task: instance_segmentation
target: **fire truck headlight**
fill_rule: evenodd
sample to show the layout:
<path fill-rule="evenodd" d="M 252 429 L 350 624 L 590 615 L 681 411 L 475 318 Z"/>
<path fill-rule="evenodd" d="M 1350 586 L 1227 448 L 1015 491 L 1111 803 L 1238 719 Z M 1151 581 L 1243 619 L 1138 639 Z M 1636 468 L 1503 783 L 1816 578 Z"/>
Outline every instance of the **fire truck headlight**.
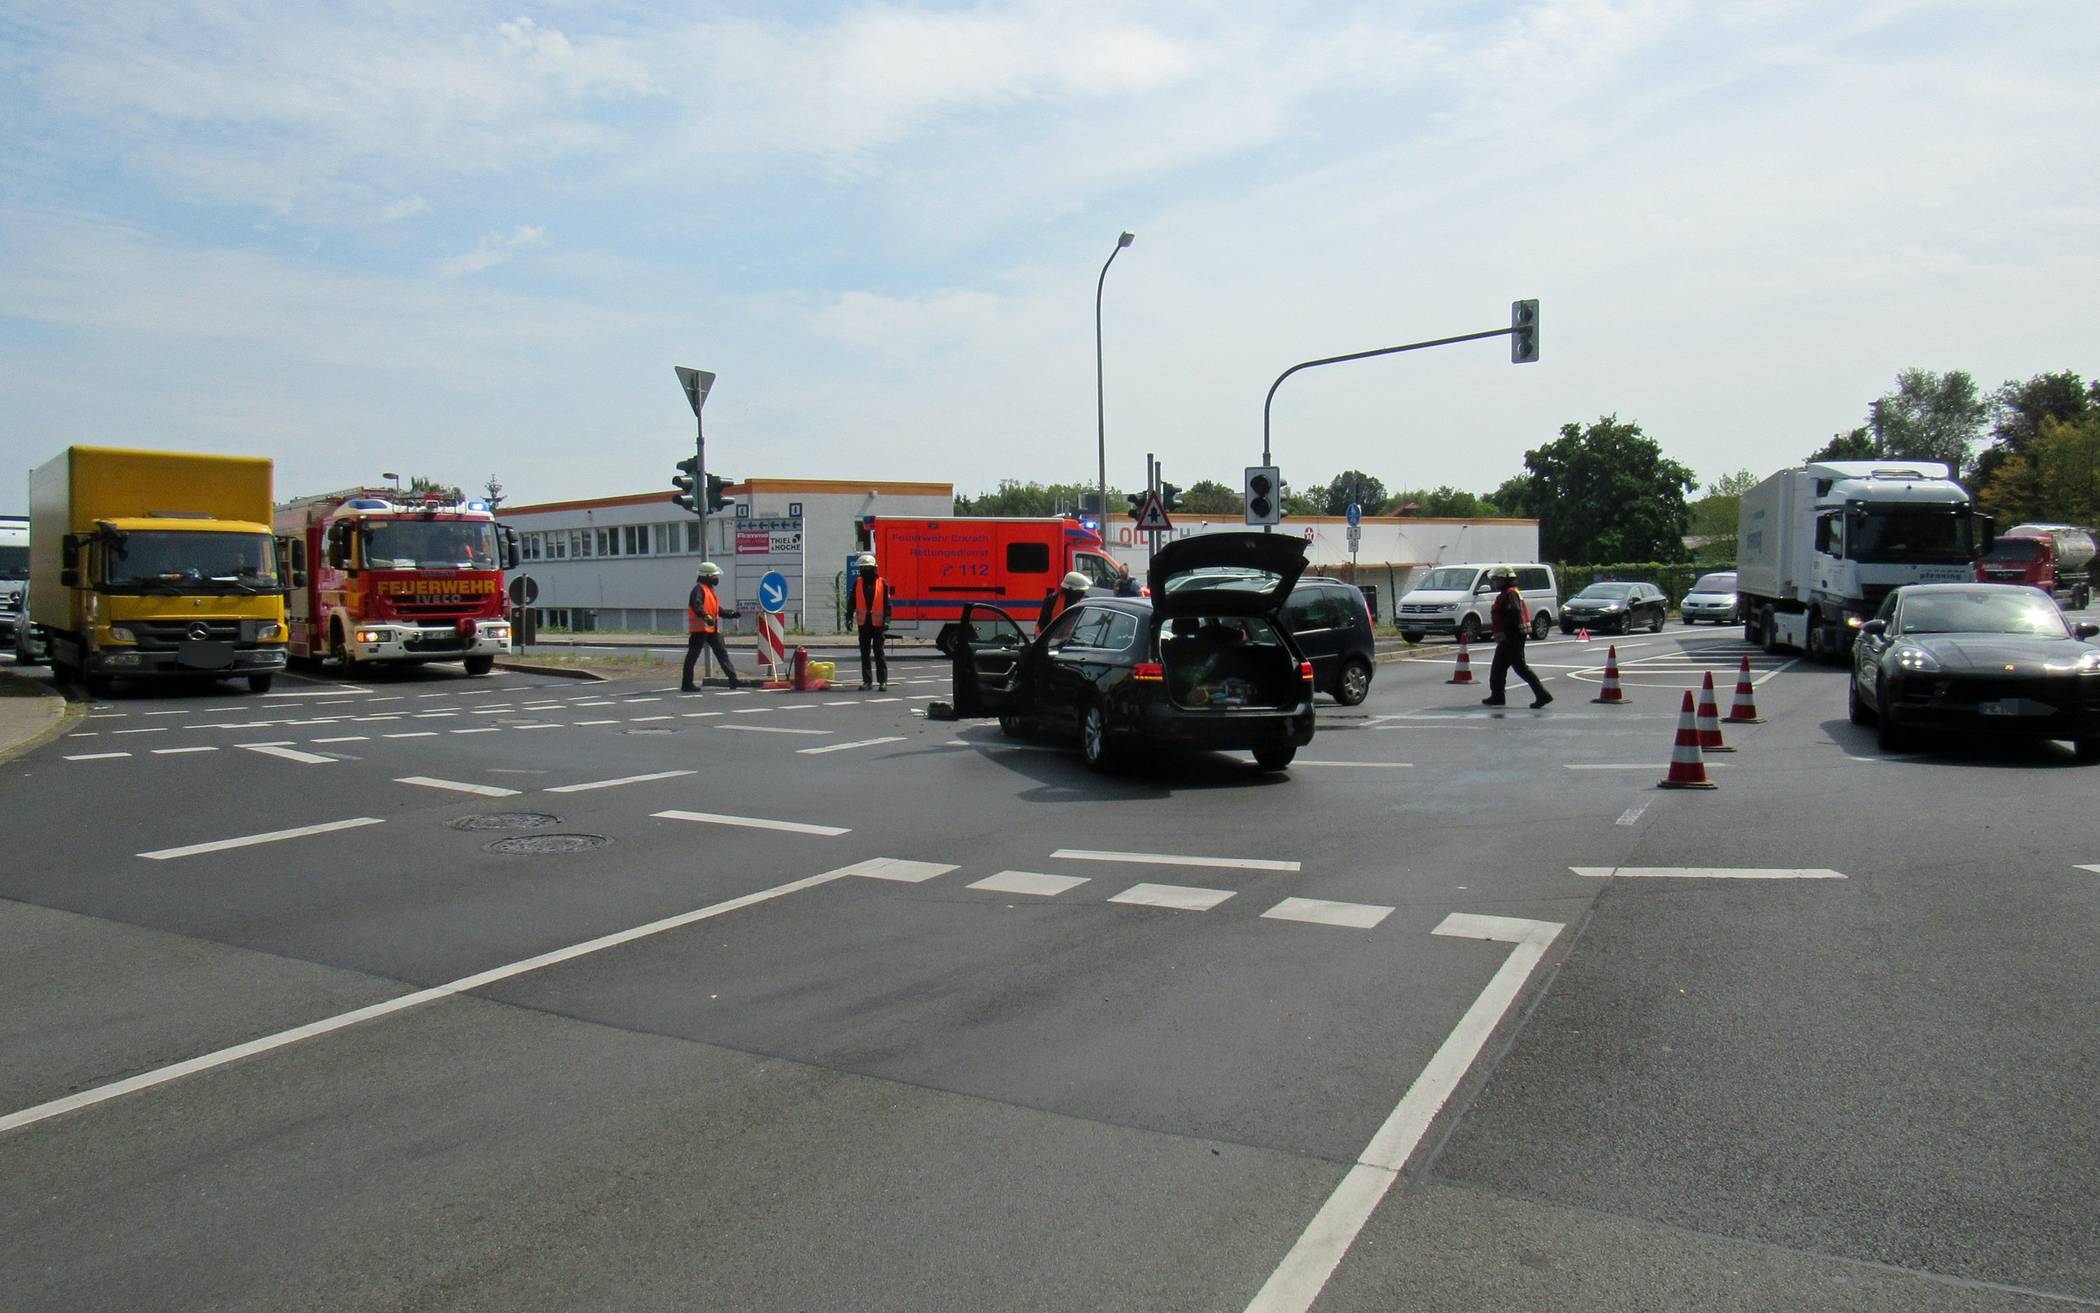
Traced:
<path fill-rule="evenodd" d="M 377 643 L 385 641 L 386 636 L 384 631 L 374 630 L 357 630 L 354 640 L 361 643 Z"/>

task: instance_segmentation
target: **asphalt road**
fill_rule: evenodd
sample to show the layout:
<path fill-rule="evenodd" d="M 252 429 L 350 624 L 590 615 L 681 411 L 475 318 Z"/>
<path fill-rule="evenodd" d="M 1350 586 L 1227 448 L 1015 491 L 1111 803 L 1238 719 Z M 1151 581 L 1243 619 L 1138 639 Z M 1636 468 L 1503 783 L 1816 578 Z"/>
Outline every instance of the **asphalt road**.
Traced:
<path fill-rule="evenodd" d="M 1592 704 L 1604 643 L 1533 646 L 1560 699 L 1547 712 L 1491 711 L 1449 677 L 1448 646 L 1382 669 L 1363 707 L 1323 706 L 1319 737 L 1283 775 L 1231 754 L 1157 761 L 1099 778 L 1067 747 L 924 718 L 948 684 L 937 665 L 903 666 L 887 694 L 706 693 L 433 668 L 351 685 L 291 678 L 262 698 L 227 688 L 119 695 L 0 775 L 10 848 L 0 891 L 0 1307 L 11 1309 L 1407 1310 L 2020 1309 L 2100 1306 L 2100 1027 L 2100 774 L 2060 746 L 1964 747 L 1887 759 L 1843 715 L 1842 673 L 1753 654 L 1733 631 L 1677 629 L 1620 644 L 1630 706 Z M 1714 669 L 1724 705 L 1747 653 L 1766 724 L 1730 729 L 1711 792 L 1660 791 L 1683 687 Z"/>

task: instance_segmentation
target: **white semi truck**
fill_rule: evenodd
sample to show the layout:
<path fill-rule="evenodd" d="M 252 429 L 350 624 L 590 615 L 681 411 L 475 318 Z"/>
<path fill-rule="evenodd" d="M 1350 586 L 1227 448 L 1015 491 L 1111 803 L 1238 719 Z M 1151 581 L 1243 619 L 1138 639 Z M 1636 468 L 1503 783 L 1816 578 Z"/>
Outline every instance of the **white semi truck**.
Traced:
<path fill-rule="evenodd" d="M 1738 595 L 1747 637 L 1771 651 L 1793 646 L 1815 660 L 1837 660 L 1848 650 L 1859 626 L 1874 616 L 1889 592 L 1905 583 L 1973 581 L 1976 558 L 1991 545 L 1991 526 L 1943 463 L 1900 460 L 1815 462 L 1777 472 L 1742 496 L 1739 509 Z"/>

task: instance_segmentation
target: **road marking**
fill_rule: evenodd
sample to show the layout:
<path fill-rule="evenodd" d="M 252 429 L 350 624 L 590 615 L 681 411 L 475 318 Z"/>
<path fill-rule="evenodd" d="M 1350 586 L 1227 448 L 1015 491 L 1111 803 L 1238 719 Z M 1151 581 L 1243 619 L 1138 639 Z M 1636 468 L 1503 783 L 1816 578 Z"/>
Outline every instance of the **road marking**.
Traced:
<path fill-rule="evenodd" d="M 656 818 L 830 837 L 847 834 L 851 831 L 846 828 L 758 818 L 679 810 L 669 810 L 651 814 Z"/>
<path fill-rule="evenodd" d="M 832 732 L 827 730 L 738 724 L 729 724 L 715 728 L 727 730 L 822 736 Z"/>
<path fill-rule="evenodd" d="M 626 700 L 626 705 L 634 705 L 664 700 L 658 696 L 645 696 L 643 697 L 631 697 Z"/>
<path fill-rule="evenodd" d="M 266 699 L 312 698 L 319 697 L 340 697 L 344 692 L 359 693 L 367 691 L 348 686 L 338 686 L 312 691 L 276 692 L 265 695 Z"/>
<path fill-rule="evenodd" d="M 1403 1096 L 1346 1175 L 1246 1309 L 1246 1313 L 1306 1313 L 1452 1093 L 1487 1042 L 1562 928 L 1559 923 L 1452 913 L 1431 933 L 1442 936 L 1486 939 L 1515 945 L 1507 958 Z"/>
<path fill-rule="evenodd" d="M 1668 762 L 1650 763 L 1564 763 L 1564 768 L 1574 770 L 1618 771 L 1667 769 Z M 1732 768 L 1736 763 L 1707 761 L 1703 763 L 1707 769 Z"/>
<path fill-rule="evenodd" d="M 298 838 L 384 823 L 381 818 L 361 817 L 222 840 L 212 841 L 137 854 L 141 858 L 152 860 L 166 860 Z"/>
<path fill-rule="evenodd" d="M 387 722 L 396 721 L 402 718 L 402 713 L 383 713 L 375 715 L 354 717 L 350 718 L 357 723 Z"/>
<path fill-rule="evenodd" d="M 1708 868 L 1686 867 L 1569 867 L 1575 874 L 1588 878 L 1647 878 L 1761 880 L 1796 879 L 1823 880 L 1842 880 L 1848 878 L 1837 871 L 1825 868 Z"/>
<path fill-rule="evenodd" d="M 1291 897 L 1284 900 L 1261 914 L 1262 918 L 1365 929 L 1375 928 L 1394 911 L 1394 907 Z"/>
<path fill-rule="evenodd" d="M 414 718 L 422 719 L 427 718 L 449 718 L 457 716 L 459 712 L 446 710 L 421 713 L 415 713 Z"/>
<path fill-rule="evenodd" d="M 548 788 L 549 793 L 574 793 L 622 786 L 632 784 L 692 775 L 697 772 L 690 770 L 672 770 L 668 771 Z"/>
<path fill-rule="evenodd" d="M 185 710 L 178 709 L 176 710 L 160 710 L 143 712 L 145 716 L 166 716 L 188 714 Z"/>
<path fill-rule="evenodd" d="M 680 718 L 705 718 L 718 717 L 725 713 L 718 711 L 699 711 L 701 712 L 684 713 L 680 713 Z"/>
<path fill-rule="evenodd" d="M 672 714 L 661 714 L 629 719 L 629 723 L 637 723 L 635 724 L 663 721 L 675 718 Z"/>
<path fill-rule="evenodd" d="M 614 705 L 613 700 L 609 699 L 591 699 L 575 701 L 574 705 L 579 706 L 605 706 Z"/>
<path fill-rule="evenodd" d="M 1340 767 L 1374 769 L 1391 769 L 1412 768 L 1414 764 L 1410 762 L 1383 762 L 1297 759 L 1290 764 L 1294 767 Z"/>
<path fill-rule="evenodd" d="M 790 882 L 549 952 L 216 1051 L 38 1105 L 0 1117 L 1 1134 L 281 1048 L 458 995 L 838 880 L 854 872 L 846 868 Z"/>
<path fill-rule="evenodd" d="M 1234 896 L 1234 891 L 1153 883 L 1139 883 L 1107 899 L 1111 903 L 1158 907 L 1172 910 L 1205 911 Z"/>
<path fill-rule="evenodd" d="M 251 744 L 232 745 L 238 747 L 290 747 L 296 741 L 290 740 L 282 740 L 280 741 L 261 741 Z"/>
<path fill-rule="evenodd" d="M 848 706 L 857 705 L 857 700 L 841 700 L 825 702 L 821 705 L 828 707 Z"/>
<path fill-rule="evenodd" d="M 598 719 L 576 722 L 577 726 L 581 727 L 607 725 L 620 723 L 619 719 Z"/>
<path fill-rule="evenodd" d="M 407 732 L 387 733 L 383 737 L 390 739 L 402 739 L 422 737 L 437 737 L 437 731 L 420 731 L 418 732 Z"/>
<path fill-rule="evenodd" d="M 126 751 L 76 754 L 66 756 L 64 760 L 73 761 L 85 761 L 124 758 L 131 757 L 131 753 Z"/>
<path fill-rule="evenodd" d="M 878 857 L 864 860 L 840 869 L 840 873 L 867 878 L 906 883 L 920 883 L 959 869 L 955 865 L 911 860 Z"/>
<path fill-rule="evenodd" d="M 513 729 L 519 731 L 556 729 L 562 727 L 554 724 L 539 723 L 514 726 Z"/>
<path fill-rule="evenodd" d="M 482 734 L 502 732 L 502 726 L 484 726 L 464 729 L 457 729 L 448 731 L 455 735 L 465 735 Z"/>
<path fill-rule="evenodd" d="M 246 750 L 304 764 L 333 764 L 337 759 L 325 755 L 312 753 L 285 746 L 273 744 L 243 744 L 238 746 Z"/>
<path fill-rule="evenodd" d="M 716 695 L 721 697 L 740 696 L 749 696 L 751 691 L 747 689 L 732 689 Z"/>
<path fill-rule="evenodd" d="M 2075 868 L 2096 874 L 2100 874 L 2100 864 L 2094 864 L 2092 865 L 2079 865 Z"/>
<path fill-rule="evenodd" d="M 969 888 L 1001 893 L 1041 896 L 1055 896 L 1088 882 L 1088 878 L 1011 870 L 1006 870 L 970 884 Z"/>
<path fill-rule="evenodd" d="M 900 696 L 892 696 L 888 697 L 879 697 L 862 700 L 866 704 L 890 703 L 899 702 L 905 700 Z"/>
<path fill-rule="evenodd" d="M 814 747 L 796 750 L 799 755 L 819 755 L 865 747 L 904 741 L 904 736 L 885 736 L 866 740 Z"/>
<path fill-rule="evenodd" d="M 1647 808 L 1648 804 L 1642 803 L 1630 807 L 1617 818 L 1614 823 L 1620 826 L 1633 826 L 1644 813 Z"/>
<path fill-rule="evenodd" d="M 389 701 L 404 700 L 407 695 L 388 695 L 386 696 L 380 696 L 370 697 L 364 700 L 373 703 L 379 703 Z"/>
<path fill-rule="evenodd" d="M 779 709 L 771 706 L 754 706 L 734 709 L 731 714 L 766 714 Z"/>
<path fill-rule="evenodd" d="M 123 729 L 111 731 L 112 735 L 127 735 L 168 732 L 169 727 L 146 727 L 142 728 Z"/>
<path fill-rule="evenodd" d="M 212 752 L 219 750 L 216 746 L 193 746 L 189 747 L 158 749 L 152 750 L 153 755 L 175 755 Z"/>
<path fill-rule="evenodd" d="M 369 741 L 369 736 L 350 735 L 318 738 L 311 741 L 317 744 L 329 743 L 362 742 Z"/>
<path fill-rule="evenodd" d="M 1059 849 L 1051 855 L 1056 859 L 1210 867 L 1214 868 L 1297 872 L 1301 870 L 1300 862 L 1263 859 L 1191 856 L 1184 855 L 1071 849 Z"/>
<path fill-rule="evenodd" d="M 939 700 L 943 695 L 935 694 L 927 695 L 913 695 L 906 700 L 915 701 L 926 701 Z"/>
<path fill-rule="evenodd" d="M 397 777 L 394 782 L 404 784 L 491 797 L 517 796 L 519 790 L 423 776 Z"/>
<path fill-rule="evenodd" d="M 516 709 L 507 703 L 500 705 L 490 705 L 477 707 L 471 710 L 470 714 L 496 714 L 512 711 Z"/>

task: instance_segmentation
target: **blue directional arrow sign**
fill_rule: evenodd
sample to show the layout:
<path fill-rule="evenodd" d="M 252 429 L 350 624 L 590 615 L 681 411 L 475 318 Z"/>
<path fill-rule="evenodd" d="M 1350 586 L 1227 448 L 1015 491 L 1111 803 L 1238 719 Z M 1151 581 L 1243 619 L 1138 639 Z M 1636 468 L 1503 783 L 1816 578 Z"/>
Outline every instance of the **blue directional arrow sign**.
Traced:
<path fill-rule="evenodd" d="M 768 612 L 779 613 L 785 609 L 788 591 L 787 581 L 779 571 L 769 571 L 759 581 L 758 596 L 761 607 Z"/>
<path fill-rule="evenodd" d="M 1356 527 L 1360 522 L 1362 510 L 1360 503 L 1351 503 L 1347 508 L 1347 525 Z"/>

